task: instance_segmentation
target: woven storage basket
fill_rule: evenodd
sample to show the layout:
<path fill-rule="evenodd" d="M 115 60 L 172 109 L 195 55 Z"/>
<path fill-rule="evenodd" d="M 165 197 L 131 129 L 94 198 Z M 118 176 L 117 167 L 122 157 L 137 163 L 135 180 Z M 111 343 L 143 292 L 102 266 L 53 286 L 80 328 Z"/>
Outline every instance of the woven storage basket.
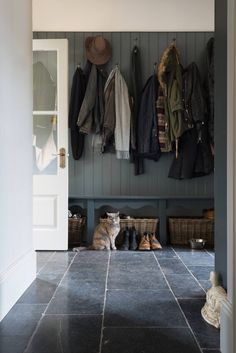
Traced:
<path fill-rule="evenodd" d="M 203 212 L 203 217 L 209 219 L 214 219 L 214 209 L 204 209 Z"/>
<path fill-rule="evenodd" d="M 205 218 L 169 218 L 169 226 L 170 240 L 171 244 L 182 245 L 189 245 L 189 239 L 195 238 L 201 238 L 205 240 L 207 246 L 214 246 L 214 220 Z"/>
<path fill-rule="evenodd" d="M 68 244 L 69 242 L 69 247 L 72 247 L 81 245 L 82 237 L 84 228 L 86 221 L 86 217 L 82 217 L 80 218 L 70 218 L 68 219 L 69 235 Z"/>
<path fill-rule="evenodd" d="M 120 221 L 121 233 L 126 227 L 130 228 L 135 227 L 136 230 L 139 235 L 143 234 L 145 232 L 155 233 L 157 229 L 157 225 L 159 221 L 159 219 L 157 218 L 137 218 L 135 219 L 121 219 Z"/>
<path fill-rule="evenodd" d="M 116 244 L 120 246 L 123 241 L 123 232 L 126 228 L 126 227 L 130 228 L 135 227 L 138 237 L 139 237 L 145 232 L 155 233 L 157 231 L 157 227 L 159 222 L 159 218 L 132 218 L 128 219 L 120 219 L 120 231 L 116 239 Z M 106 218 L 100 218 L 100 222 L 106 222 Z"/>
<path fill-rule="evenodd" d="M 137 233 L 141 234 L 145 232 L 149 232 L 153 233 L 156 232 L 157 228 L 157 223 L 158 225 L 159 219 L 157 218 L 132 218 L 128 219 L 120 219 L 120 232 L 122 232 L 126 227 L 130 228 L 135 227 Z M 106 218 L 100 218 L 100 222 L 106 222 Z"/>

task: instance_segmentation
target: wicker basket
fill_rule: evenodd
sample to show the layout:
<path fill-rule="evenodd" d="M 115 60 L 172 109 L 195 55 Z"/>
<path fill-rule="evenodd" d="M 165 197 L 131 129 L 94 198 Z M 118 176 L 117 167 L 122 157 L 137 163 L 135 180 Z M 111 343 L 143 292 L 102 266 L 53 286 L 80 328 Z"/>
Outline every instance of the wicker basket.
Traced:
<path fill-rule="evenodd" d="M 140 237 L 144 232 L 148 232 L 153 233 L 157 232 L 157 227 L 159 222 L 159 218 L 130 218 L 128 219 L 120 219 L 120 231 L 116 239 L 116 244 L 119 245 L 123 242 L 123 232 L 126 228 L 126 227 L 130 228 L 135 227 L 138 237 Z M 100 218 L 100 222 L 106 222 L 106 218 Z"/>
<path fill-rule="evenodd" d="M 212 208 L 210 209 L 204 209 L 203 212 L 203 217 L 209 219 L 214 219 L 214 209 Z"/>
<path fill-rule="evenodd" d="M 68 221 L 69 233 L 69 240 L 68 238 L 69 247 L 73 247 L 80 246 L 81 244 L 83 232 L 86 221 L 86 217 L 82 217 L 80 218 L 69 218 Z"/>
<path fill-rule="evenodd" d="M 189 245 L 189 240 L 193 238 L 201 238 L 205 240 L 207 246 L 214 246 L 214 220 L 205 218 L 184 218 L 169 218 L 169 226 L 170 240 L 171 244 L 180 245 Z"/>
<path fill-rule="evenodd" d="M 157 218 L 135 218 L 133 219 L 122 219 L 120 220 L 120 224 L 121 232 L 125 230 L 126 227 L 130 228 L 135 227 L 137 233 L 141 235 L 142 234 L 145 232 L 154 233 L 156 232 L 159 219 Z"/>

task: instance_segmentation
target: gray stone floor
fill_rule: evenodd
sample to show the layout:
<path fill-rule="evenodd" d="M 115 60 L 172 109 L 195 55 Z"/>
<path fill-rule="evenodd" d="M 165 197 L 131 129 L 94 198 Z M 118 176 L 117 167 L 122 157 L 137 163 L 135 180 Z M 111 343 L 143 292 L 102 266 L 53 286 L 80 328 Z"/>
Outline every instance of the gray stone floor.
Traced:
<path fill-rule="evenodd" d="M 0 324 L 0 353 L 190 353 L 219 353 L 219 331 L 203 321 L 200 314 L 200 310 L 204 303 L 205 291 L 209 286 L 209 272 L 214 269 L 214 253 L 206 251 L 191 251 L 187 249 L 169 247 L 157 252 L 135 252 L 127 251 L 99 252 L 86 250 L 78 252 L 37 252 L 38 269 L 37 278 L 27 290 Z"/>

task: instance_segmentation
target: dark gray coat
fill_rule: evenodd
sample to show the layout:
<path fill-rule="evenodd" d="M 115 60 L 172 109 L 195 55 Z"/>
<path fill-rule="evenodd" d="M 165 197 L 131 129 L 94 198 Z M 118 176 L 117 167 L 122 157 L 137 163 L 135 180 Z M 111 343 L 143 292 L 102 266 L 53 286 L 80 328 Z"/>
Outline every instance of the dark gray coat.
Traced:
<path fill-rule="evenodd" d="M 161 154 L 160 149 L 158 135 L 157 118 L 156 103 L 158 92 L 158 83 L 156 74 L 153 74 L 148 80 L 142 92 L 142 96 L 141 101 L 138 118 L 138 155 L 148 159 L 151 159 L 157 161 L 160 157 Z"/>
<path fill-rule="evenodd" d="M 183 78 L 184 86 L 184 98 L 185 118 L 187 125 L 188 123 L 189 130 L 182 135 L 179 140 L 179 149 L 177 159 L 175 155 L 169 172 L 169 177 L 179 179 L 184 179 L 207 175 L 213 171 L 213 158 L 210 147 L 208 135 L 207 117 L 206 104 L 199 71 L 197 66 L 195 63 L 191 63 L 184 72 Z"/>

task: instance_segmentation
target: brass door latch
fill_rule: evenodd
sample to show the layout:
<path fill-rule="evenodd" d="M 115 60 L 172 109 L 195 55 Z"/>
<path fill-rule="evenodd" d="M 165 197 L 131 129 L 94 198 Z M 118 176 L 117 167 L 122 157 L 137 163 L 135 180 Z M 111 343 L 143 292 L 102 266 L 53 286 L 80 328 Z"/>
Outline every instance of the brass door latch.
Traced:
<path fill-rule="evenodd" d="M 59 153 L 60 158 L 60 162 L 59 164 L 60 168 L 65 168 L 66 164 L 66 152 L 65 148 L 60 148 Z"/>
<path fill-rule="evenodd" d="M 59 163 L 59 167 L 61 168 L 65 168 L 66 166 L 66 157 L 69 157 L 69 154 L 66 154 L 66 149 L 64 148 L 60 148 L 59 153 L 57 154 L 52 154 L 55 156 L 59 156 L 60 158 Z"/>

